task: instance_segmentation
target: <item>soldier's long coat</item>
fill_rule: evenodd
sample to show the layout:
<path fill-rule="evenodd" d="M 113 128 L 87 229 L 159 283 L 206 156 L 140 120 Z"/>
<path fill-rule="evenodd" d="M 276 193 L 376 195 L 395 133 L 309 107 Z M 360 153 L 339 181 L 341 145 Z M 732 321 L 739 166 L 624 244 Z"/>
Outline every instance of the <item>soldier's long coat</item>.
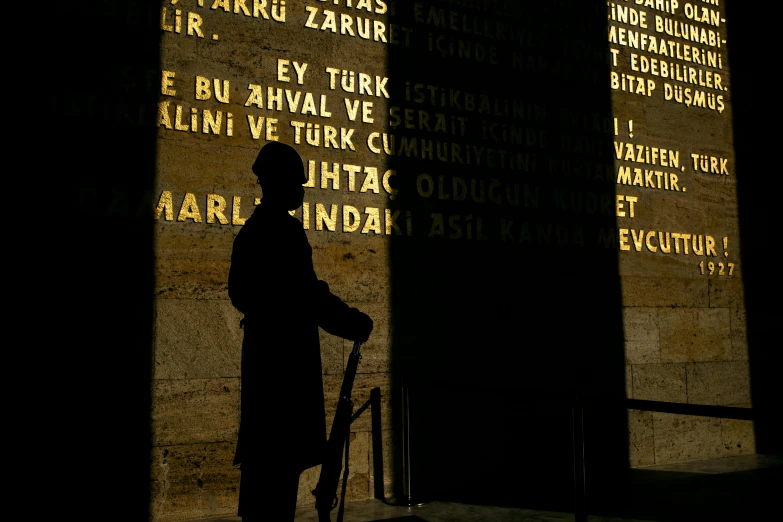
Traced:
<path fill-rule="evenodd" d="M 325 414 L 318 326 L 330 333 L 348 339 L 355 339 L 361 326 L 362 313 L 346 304 L 330 292 L 327 284 L 318 280 L 313 267 L 312 251 L 300 221 L 284 212 L 266 210 L 262 202 L 248 219 L 234 240 L 229 277 L 229 296 L 233 305 L 244 314 L 244 334 L 241 369 L 241 416 L 235 464 L 275 464 L 302 470 L 320 464 L 326 441 Z"/>

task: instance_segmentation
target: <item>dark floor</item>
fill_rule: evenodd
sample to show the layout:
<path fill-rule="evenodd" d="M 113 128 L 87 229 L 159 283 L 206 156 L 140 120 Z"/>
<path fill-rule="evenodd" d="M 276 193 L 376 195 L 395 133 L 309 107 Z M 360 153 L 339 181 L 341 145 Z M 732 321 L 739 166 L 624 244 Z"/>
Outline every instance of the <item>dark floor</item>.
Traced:
<path fill-rule="evenodd" d="M 633 470 L 632 481 L 633 498 L 631 505 L 633 514 L 643 519 L 670 522 L 705 520 L 716 521 L 746 521 L 783 520 L 783 457 L 766 455 L 746 455 L 678 464 L 653 466 Z"/>
<path fill-rule="evenodd" d="M 366 500 L 365 501 L 346 503 L 344 522 L 487 522 L 574 522 L 574 515 L 569 513 L 560 513 L 511 508 L 483 506 L 444 502 L 432 502 L 416 507 L 391 506 L 379 500 Z M 297 510 L 296 522 L 318 522 L 317 512 L 312 508 L 301 508 Z M 622 518 L 596 517 L 590 516 L 590 522 L 613 522 L 629 521 L 633 519 Z M 212 519 L 202 522 L 241 522 L 241 517 L 228 517 L 230 518 Z M 335 510 L 332 514 L 332 521 L 336 520 L 337 514 Z"/>
<path fill-rule="evenodd" d="M 683 521 L 723 521 L 750 522 L 783 519 L 783 457 L 760 455 L 748 455 L 679 464 L 653 466 L 632 471 L 632 498 L 624 512 L 605 516 L 590 515 L 589 522 L 632 521 L 678 522 Z M 393 506 L 378 500 L 346 503 L 344 522 L 533 522 L 569 522 L 575 519 L 574 514 L 516 508 L 466 504 L 451 502 L 432 502 L 413 507 Z M 317 512 L 311 507 L 297 509 L 296 522 L 318 522 Z M 203 522 L 241 522 L 239 516 L 207 520 Z M 337 511 L 333 511 L 331 520 L 336 520 Z"/>

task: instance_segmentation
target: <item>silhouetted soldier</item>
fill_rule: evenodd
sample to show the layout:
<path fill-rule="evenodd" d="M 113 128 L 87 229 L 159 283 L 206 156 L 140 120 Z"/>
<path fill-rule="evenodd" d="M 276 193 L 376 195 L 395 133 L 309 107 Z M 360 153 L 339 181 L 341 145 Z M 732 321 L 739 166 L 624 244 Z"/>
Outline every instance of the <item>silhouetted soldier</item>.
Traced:
<path fill-rule="evenodd" d="M 303 162 L 293 147 L 271 141 L 261 149 L 252 168 L 263 190 L 263 200 L 234 239 L 229 278 L 229 295 L 233 305 L 244 314 L 241 377 L 241 417 L 235 464 L 240 464 L 241 476 L 238 514 L 247 522 L 266 520 L 277 522 L 294 521 L 299 476 L 303 470 L 320 464 L 326 444 L 326 429 L 318 326 L 335 336 L 364 342 L 370 334 L 374 323 L 367 315 L 349 306 L 330 292 L 327 284 L 317 279 L 312 262 L 312 251 L 300 221 L 287 213 L 303 205 L 305 177 Z"/>

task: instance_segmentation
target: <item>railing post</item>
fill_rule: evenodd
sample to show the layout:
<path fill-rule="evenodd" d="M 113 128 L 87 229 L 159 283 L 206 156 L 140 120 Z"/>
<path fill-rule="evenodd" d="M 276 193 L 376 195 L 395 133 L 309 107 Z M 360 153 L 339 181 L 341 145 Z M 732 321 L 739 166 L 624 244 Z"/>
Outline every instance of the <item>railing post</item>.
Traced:
<path fill-rule="evenodd" d="M 385 495 L 384 490 L 383 449 L 381 411 L 381 395 L 380 388 L 375 387 L 371 391 L 370 397 L 372 441 L 373 469 L 374 479 L 374 498 L 379 499 L 383 499 Z"/>
<path fill-rule="evenodd" d="M 399 428 L 400 442 L 399 469 L 402 481 L 402 486 L 400 490 L 396 485 L 394 495 L 384 500 L 387 504 L 401 506 L 406 506 L 410 507 L 424 504 L 424 502 L 414 494 L 414 488 L 411 482 L 412 473 L 411 466 L 410 397 L 410 389 L 406 382 L 399 389 L 400 396 L 396 398 L 399 402 Z"/>
<path fill-rule="evenodd" d="M 402 466 L 401 466 L 403 485 L 402 494 L 402 498 L 397 500 L 404 505 L 414 505 L 415 503 L 412 497 L 410 459 L 410 404 L 409 389 L 407 385 L 401 388 L 401 403 L 402 409 L 401 413 L 402 445 Z"/>
<path fill-rule="evenodd" d="M 584 406 L 581 400 L 576 400 L 572 407 L 573 439 L 574 475 L 574 502 L 575 518 L 576 522 L 587 522 L 587 503 L 584 448 Z"/>

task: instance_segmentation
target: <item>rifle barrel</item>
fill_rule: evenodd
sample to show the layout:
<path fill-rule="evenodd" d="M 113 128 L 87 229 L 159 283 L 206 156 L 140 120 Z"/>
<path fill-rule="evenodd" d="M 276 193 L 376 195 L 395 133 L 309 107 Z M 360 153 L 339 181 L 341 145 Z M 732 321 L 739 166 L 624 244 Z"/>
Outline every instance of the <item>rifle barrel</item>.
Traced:
<path fill-rule="evenodd" d="M 346 438 L 350 436 L 350 427 L 353 404 L 351 400 L 351 395 L 359 360 L 361 343 L 355 342 L 347 363 L 335 414 L 317 486 L 313 491 L 316 498 L 316 509 L 318 510 L 319 522 L 331 522 L 329 513 L 334 508 L 341 471 L 344 449 Z"/>

